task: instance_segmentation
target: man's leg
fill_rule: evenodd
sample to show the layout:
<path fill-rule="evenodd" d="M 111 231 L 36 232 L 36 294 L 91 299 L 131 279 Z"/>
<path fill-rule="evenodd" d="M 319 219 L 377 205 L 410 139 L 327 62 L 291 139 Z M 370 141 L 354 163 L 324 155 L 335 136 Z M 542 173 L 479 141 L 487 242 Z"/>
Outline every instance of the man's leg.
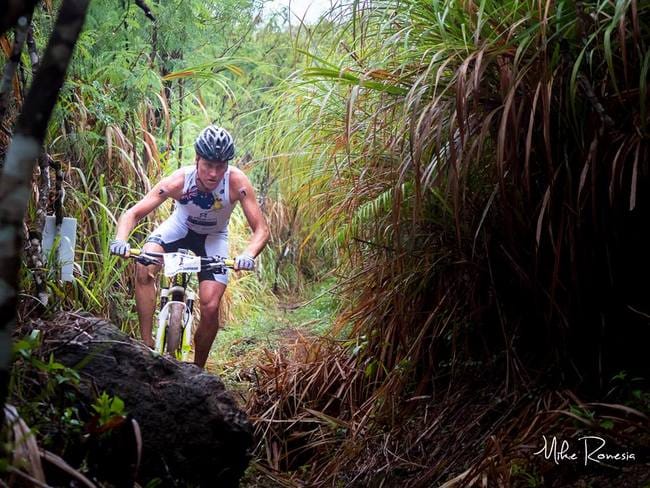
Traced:
<path fill-rule="evenodd" d="M 199 285 L 199 293 L 201 317 L 199 324 L 194 336 L 195 350 L 195 356 L 194 360 L 195 364 L 203 368 L 207 360 L 210 350 L 219 328 L 218 317 L 220 301 L 226 288 L 225 284 L 219 282 L 208 280 L 202 280 Z"/>
<path fill-rule="evenodd" d="M 154 344 L 152 335 L 153 317 L 155 309 L 156 293 L 156 276 L 161 266 L 145 266 L 138 263 L 136 271 L 136 284 L 135 288 L 136 308 L 138 315 L 142 341 L 149 347 L 153 348 Z M 148 242 L 143 247 L 144 251 L 157 252 L 163 252 L 163 247 L 156 243 Z"/>

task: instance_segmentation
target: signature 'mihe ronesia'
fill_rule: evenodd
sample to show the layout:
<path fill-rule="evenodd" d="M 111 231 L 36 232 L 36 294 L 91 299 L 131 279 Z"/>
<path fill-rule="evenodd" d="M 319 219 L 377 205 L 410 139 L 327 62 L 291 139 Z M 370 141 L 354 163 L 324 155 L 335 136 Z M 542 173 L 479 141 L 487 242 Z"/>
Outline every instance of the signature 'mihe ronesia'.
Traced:
<path fill-rule="evenodd" d="M 544 434 L 543 438 L 544 445 L 540 450 L 534 453 L 536 455 L 542 455 L 548 460 L 552 460 L 556 464 L 563 462 L 583 462 L 586 467 L 591 462 L 600 464 L 604 462 L 627 462 L 636 460 L 635 452 L 621 451 L 614 452 L 610 450 L 605 450 L 606 442 L 603 438 L 596 436 L 585 436 L 577 438 L 578 446 L 574 450 L 567 439 L 559 441 L 555 435 L 549 440 Z"/>

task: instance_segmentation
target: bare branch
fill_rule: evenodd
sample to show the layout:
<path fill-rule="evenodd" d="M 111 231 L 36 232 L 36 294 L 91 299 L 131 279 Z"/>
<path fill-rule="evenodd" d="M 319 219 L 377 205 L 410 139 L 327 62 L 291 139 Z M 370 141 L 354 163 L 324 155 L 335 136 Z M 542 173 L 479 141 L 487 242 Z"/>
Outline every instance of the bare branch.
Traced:
<path fill-rule="evenodd" d="M 8 107 L 12 91 L 14 77 L 20 58 L 30 25 L 31 16 L 31 12 L 26 16 L 21 16 L 18 20 L 16 28 L 12 52 L 10 57 L 6 64 L 0 85 L 0 125 L 4 119 L 5 114 Z"/>
<path fill-rule="evenodd" d="M 593 87 L 591 83 L 584 75 L 580 74 L 578 77 L 579 84 L 583 89 L 586 96 L 589 101 L 601 120 L 603 126 L 608 127 L 612 127 L 614 123 L 613 119 L 606 113 L 605 109 L 595 93 Z"/>

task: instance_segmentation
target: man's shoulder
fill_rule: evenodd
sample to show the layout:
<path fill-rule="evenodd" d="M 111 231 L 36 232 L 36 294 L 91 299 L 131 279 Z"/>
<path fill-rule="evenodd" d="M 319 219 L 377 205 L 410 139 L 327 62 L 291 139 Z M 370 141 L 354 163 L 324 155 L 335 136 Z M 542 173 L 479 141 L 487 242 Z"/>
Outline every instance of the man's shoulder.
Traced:
<path fill-rule="evenodd" d="M 190 173 L 196 169 L 196 165 L 193 164 L 189 165 L 182 166 L 175 170 L 170 174 L 170 176 L 177 175 L 185 175 Z"/>
<path fill-rule="evenodd" d="M 165 191 L 169 192 L 169 196 L 176 199 L 180 198 L 180 194 L 182 191 L 184 186 L 186 174 L 191 171 L 192 167 L 190 166 L 186 166 L 174 170 L 172 173 L 161 179 L 159 185 L 163 187 Z"/>
<path fill-rule="evenodd" d="M 240 183 L 244 181 L 248 181 L 248 178 L 244 172 L 240 169 L 234 166 L 230 166 L 229 168 L 230 176 L 230 181 L 233 183 Z"/>
<path fill-rule="evenodd" d="M 184 181 L 186 175 L 190 173 L 195 168 L 192 166 L 184 166 L 175 170 L 164 178 L 162 179 L 165 180 L 177 182 Z"/>

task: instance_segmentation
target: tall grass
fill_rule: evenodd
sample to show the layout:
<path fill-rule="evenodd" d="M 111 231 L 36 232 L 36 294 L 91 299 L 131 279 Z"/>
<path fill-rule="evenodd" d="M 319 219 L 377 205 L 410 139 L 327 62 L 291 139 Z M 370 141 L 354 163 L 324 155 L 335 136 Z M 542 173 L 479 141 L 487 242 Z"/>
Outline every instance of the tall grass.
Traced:
<path fill-rule="evenodd" d="M 400 396 L 443 398 L 468 381 L 487 377 L 506 395 L 541 381 L 568 386 L 582 382 L 587 391 L 603 393 L 607 379 L 623 368 L 648 376 L 644 350 L 647 339 L 647 274 L 650 264 L 639 230 L 647 219 L 648 151 L 647 137 L 648 5 L 631 1 L 567 2 L 533 1 L 491 2 L 405 0 L 398 2 L 375 2 L 332 30 L 327 39 L 338 49 L 311 51 L 308 66 L 297 74 L 285 97 L 297 103 L 276 108 L 284 165 L 279 173 L 287 193 L 311 204 L 304 212 L 306 239 L 338 248 L 346 296 L 354 299 L 340 318 L 340 326 L 352 325 L 350 352 L 354 352 L 356 371 L 363 371 L 348 409 L 331 413 L 344 421 L 395 416 L 403 407 Z M 348 382 L 350 374 L 323 358 L 327 388 Z M 292 387 L 302 402 L 317 401 L 327 415 L 328 404 L 311 395 L 312 380 L 305 378 Z M 319 435 L 303 434 L 304 444 L 326 445 Z M 290 400 L 278 387 L 276 413 Z M 314 462 L 322 452 L 318 450 L 306 463 Z M 334 477 L 335 465 L 323 468 Z"/>
<path fill-rule="evenodd" d="M 145 19 L 139 19 L 139 10 L 123 12 L 98 4 L 93 7 L 50 130 L 47 150 L 64 165 L 65 179 L 64 215 L 77 218 L 78 224 L 75 281 L 71 284 L 58 282 L 53 273 L 47 283 L 54 297 L 51 308 L 79 309 L 109 317 L 125 329 L 134 332 L 136 328 L 133 310 L 134 266 L 109 254 L 108 244 L 114 235 L 116 222 L 123 211 L 141 198 L 155 182 L 181 165 L 193 163 L 193 139 L 199 129 L 215 121 L 230 128 L 238 141 L 238 158 L 233 164 L 242 165 L 258 148 L 245 135 L 246 114 L 239 115 L 251 104 L 264 103 L 264 96 L 254 92 L 257 88 L 255 76 L 279 72 L 260 56 L 259 50 L 283 37 L 282 32 L 257 29 L 259 47 L 236 50 L 252 34 L 253 16 L 247 15 L 257 8 L 253 3 L 233 1 L 210 12 L 202 2 L 185 2 L 180 11 L 160 4 L 155 10 L 160 22 L 182 14 L 196 22 L 178 24 L 177 28 L 158 31 Z M 270 290 L 273 283 L 264 270 L 273 270 L 273 265 L 263 255 L 260 259 L 263 272 L 233 280 L 224 304 L 224 317 L 234 320 L 245 315 L 247 308 L 262 307 L 273 300 Z M 166 205 L 134 229 L 130 243 L 138 247 L 151 230 L 169 214 L 170 206 Z M 237 213 L 233 218 L 231 245 L 234 254 L 245 247 L 248 237 L 243 215 Z M 38 44 L 47 36 L 50 23 L 49 13 L 38 14 L 35 23 Z M 229 26 L 215 34 L 212 15 L 217 12 Z M 264 195 L 265 199 L 272 205 L 272 196 Z"/>
<path fill-rule="evenodd" d="M 550 338 L 595 317 L 575 300 L 592 300 L 613 284 L 599 281 L 600 291 L 585 289 L 615 264 L 597 255 L 581 258 L 581 249 L 591 248 L 598 254 L 618 239 L 632 239 L 621 218 L 634 219 L 645 207 L 639 209 L 639 187 L 648 156 L 643 134 L 647 109 L 643 7 L 631 2 L 603 2 L 589 6 L 532 2 L 433 2 L 408 1 L 397 4 L 376 2 L 374 11 L 361 19 L 371 27 L 366 37 L 355 37 L 346 29 L 336 41 L 366 44 L 367 58 L 352 55 L 325 60 L 313 54 L 311 65 L 301 73 L 303 84 L 293 89 L 305 128 L 286 138 L 293 148 L 304 148 L 309 157 L 286 157 L 285 188 L 313 204 L 309 211 L 318 216 L 310 230 L 322 240 L 337 236 L 351 269 L 367 286 L 352 285 L 361 295 L 349 316 L 361 316 L 382 328 L 373 356 L 387 358 L 389 371 L 421 332 L 422 322 L 435 329 L 439 320 L 429 315 L 442 303 L 481 327 L 497 326 L 485 334 L 504 345 L 527 331 L 508 321 L 533 321 L 553 353 L 572 356 L 563 344 Z M 408 309 L 421 314 L 410 331 Z M 518 359 L 511 355 L 507 371 L 513 372 Z M 526 295 L 526 303 L 508 298 L 513 294 Z"/>

